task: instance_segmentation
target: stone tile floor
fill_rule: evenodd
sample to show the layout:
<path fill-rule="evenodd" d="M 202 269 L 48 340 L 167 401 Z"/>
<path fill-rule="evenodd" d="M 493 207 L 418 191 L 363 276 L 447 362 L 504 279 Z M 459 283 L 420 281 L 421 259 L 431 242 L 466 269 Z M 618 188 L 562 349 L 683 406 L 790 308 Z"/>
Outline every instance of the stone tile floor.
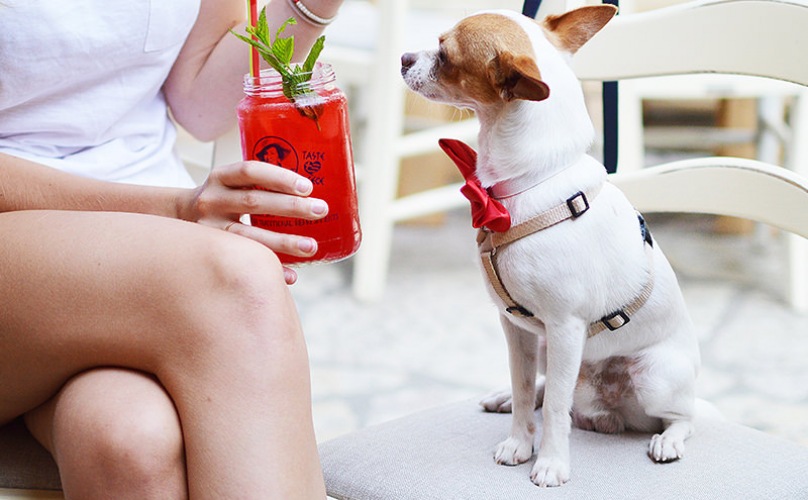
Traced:
<path fill-rule="evenodd" d="M 481 396 L 494 389 L 508 386 L 506 346 L 494 308 L 486 294 L 475 260 L 474 233 L 465 210 L 450 213 L 442 226 L 399 225 L 396 229 L 388 286 L 383 301 L 371 304 L 358 303 L 350 294 L 350 262 L 300 269 L 300 281 L 293 288 L 307 336 L 311 361 L 315 427 L 320 441 L 440 404 Z M 716 405 L 729 419 L 808 445 L 808 316 L 795 313 L 785 304 L 783 285 L 786 279 L 783 238 L 766 228 L 750 236 L 718 236 L 710 230 L 712 218 L 696 216 L 649 216 L 652 230 L 676 269 L 701 342 L 703 368 L 698 381 L 698 395 Z"/>

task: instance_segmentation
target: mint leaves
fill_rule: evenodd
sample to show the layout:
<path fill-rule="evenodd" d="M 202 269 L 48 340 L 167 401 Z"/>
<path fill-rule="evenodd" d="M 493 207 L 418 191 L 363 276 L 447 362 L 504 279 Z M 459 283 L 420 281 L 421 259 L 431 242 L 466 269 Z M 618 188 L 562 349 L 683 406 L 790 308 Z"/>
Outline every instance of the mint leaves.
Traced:
<path fill-rule="evenodd" d="M 293 103 L 296 97 L 307 94 L 311 92 L 307 83 L 311 78 L 315 64 L 324 46 L 325 37 L 321 36 L 316 40 L 302 65 L 296 64 L 292 66 L 291 62 L 294 52 L 294 36 L 286 37 L 280 37 L 286 28 L 297 23 L 294 17 L 287 19 L 278 29 L 273 40 L 271 40 L 266 18 L 266 6 L 261 11 L 256 26 L 246 26 L 246 32 L 258 40 L 231 31 L 235 36 L 256 48 L 264 60 L 281 75 L 284 95 Z"/>

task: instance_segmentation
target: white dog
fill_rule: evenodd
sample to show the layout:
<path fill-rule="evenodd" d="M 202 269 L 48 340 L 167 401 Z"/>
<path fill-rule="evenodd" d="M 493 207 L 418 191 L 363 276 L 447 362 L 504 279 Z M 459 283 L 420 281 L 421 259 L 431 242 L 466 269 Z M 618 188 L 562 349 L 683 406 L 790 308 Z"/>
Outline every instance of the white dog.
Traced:
<path fill-rule="evenodd" d="M 692 433 L 695 379 L 699 364 L 698 345 L 675 275 L 658 246 L 623 193 L 609 183 L 604 166 L 586 154 L 594 135 L 579 82 L 568 64 L 572 55 L 613 17 L 616 9 L 607 5 L 582 8 L 538 22 L 509 11 L 487 11 L 466 18 L 440 37 L 439 49 L 402 55 L 402 74 L 409 88 L 429 99 L 475 110 L 480 122 L 479 155 L 458 141 L 442 140 L 442 146 L 468 176 L 464 193 L 472 199 L 475 227 L 482 227 L 478 241 L 489 290 L 499 309 L 509 348 L 513 418 L 510 436 L 497 447 L 494 460 L 503 464 L 520 464 L 532 458 L 535 430 L 534 409 L 542 404 L 543 426 L 537 459 L 531 473 L 532 482 L 541 486 L 558 486 L 569 480 L 569 435 L 572 422 L 584 429 L 613 433 L 628 429 L 657 433 L 650 441 L 649 456 L 658 463 L 675 460 L 683 456 L 685 439 Z M 497 393 L 481 402 L 488 411 L 508 411 L 511 407 L 511 394 Z"/>

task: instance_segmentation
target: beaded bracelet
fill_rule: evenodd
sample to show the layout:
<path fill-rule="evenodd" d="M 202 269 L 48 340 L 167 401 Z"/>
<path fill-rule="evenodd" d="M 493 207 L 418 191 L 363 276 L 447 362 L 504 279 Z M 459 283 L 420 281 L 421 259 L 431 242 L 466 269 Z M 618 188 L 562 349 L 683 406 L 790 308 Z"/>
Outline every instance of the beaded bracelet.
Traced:
<path fill-rule="evenodd" d="M 303 15 L 306 19 L 315 24 L 323 26 L 326 26 L 334 21 L 335 17 L 327 18 L 320 17 L 309 10 L 301 0 L 289 0 L 290 5 Z"/>

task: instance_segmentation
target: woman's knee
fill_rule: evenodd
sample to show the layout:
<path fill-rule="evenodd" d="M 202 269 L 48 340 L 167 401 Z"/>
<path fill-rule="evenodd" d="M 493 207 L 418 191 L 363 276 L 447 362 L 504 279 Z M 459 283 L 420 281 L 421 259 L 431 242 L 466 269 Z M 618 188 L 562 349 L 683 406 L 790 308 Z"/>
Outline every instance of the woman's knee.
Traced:
<path fill-rule="evenodd" d="M 284 279 L 283 268 L 275 254 L 259 244 L 247 238 L 224 235 L 224 238 L 214 238 L 210 245 L 195 249 L 192 264 L 198 274 L 194 283 L 179 283 L 185 288 L 184 293 L 175 295 L 182 298 L 175 311 L 183 315 L 198 339 L 192 339 L 198 351 L 211 343 L 216 350 L 222 349 L 221 343 L 234 348 L 241 347 L 252 352 L 265 352 L 266 343 L 289 342 L 299 342 L 302 338 L 295 304 Z"/>
<path fill-rule="evenodd" d="M 95 492 L 115 492 L 114 498 L 123 498 L 130 494 L 134 498 L 183 498 L 186 494 L 185 466 L 181 426 L 172 402 L 159 383 L 149 376 L 141 373 L 114 369 L 97 369 L 79 375 L 70 380 L 57 397 L 53 411 L 51 444 L 58 464 L 66 492 L 75 492 L 74 496 L 81 498 L 103 497 Z"/>
<path fill-rule="evenodd" d="M 205 249 L 205 259 L 208 265 L 209 279 L 214 280 L 218 286 L 217 290 L 232 300 L 242 303 L 247 307 L 256 301 L 262 303 L 277 300 L 277 296 L 289 296 L 283 273 L 283 268 L 276 254 L 254 241 L 241 237 L 231 237 L 225 234 L 225 238 L 217 239 L 216 244 Z"/>

